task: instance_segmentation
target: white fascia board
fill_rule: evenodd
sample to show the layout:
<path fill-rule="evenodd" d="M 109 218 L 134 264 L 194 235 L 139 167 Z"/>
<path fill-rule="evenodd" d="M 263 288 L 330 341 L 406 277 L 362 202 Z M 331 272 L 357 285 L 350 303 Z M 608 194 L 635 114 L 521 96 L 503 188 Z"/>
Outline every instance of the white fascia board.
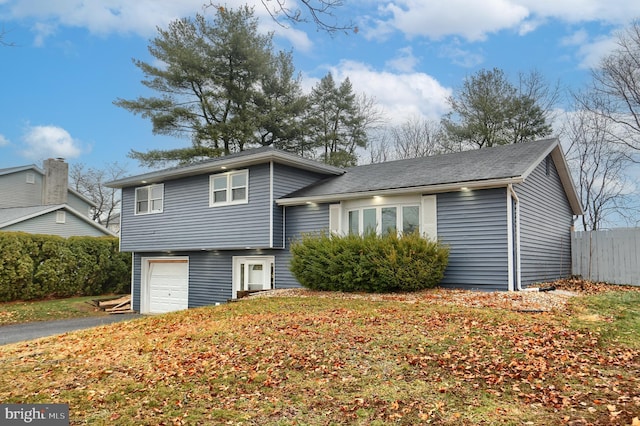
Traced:
<path fill-rule="evenodd" d="M 429 194 L 458 191 L 462 188 L 466 188 L 472 190 L 496 188 L 497 187 L 504 187 L 510 184 L 515 184 L 523 182 L 523 178 L 519 176 L 517 177 L 505 178 L 482 181 L 462 182 L 422 186 L 379 190 L 365 191 L 352 193 L 334 194 L 304 197 L 288 198 L 283 198 L 276 200 L 277 205 L 288 206 L 300 205 L 308 203 L 324 203 L 341 201 L 376 196 L 385 196 L 409 194 Z"/>

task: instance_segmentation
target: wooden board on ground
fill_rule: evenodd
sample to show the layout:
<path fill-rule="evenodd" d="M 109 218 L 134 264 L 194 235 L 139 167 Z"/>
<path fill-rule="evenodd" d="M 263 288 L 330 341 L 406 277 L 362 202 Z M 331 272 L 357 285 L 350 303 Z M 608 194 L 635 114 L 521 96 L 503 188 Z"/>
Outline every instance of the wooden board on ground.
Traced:
<path fill-rule="evenodd" d="M 120 297 L 105 299 L 93 300 L 92 305 L 106 312 L 111 314 L 124 313 L 129 313 L 133 312 L 131 306 L 131 295 L 126 295 Z"/>

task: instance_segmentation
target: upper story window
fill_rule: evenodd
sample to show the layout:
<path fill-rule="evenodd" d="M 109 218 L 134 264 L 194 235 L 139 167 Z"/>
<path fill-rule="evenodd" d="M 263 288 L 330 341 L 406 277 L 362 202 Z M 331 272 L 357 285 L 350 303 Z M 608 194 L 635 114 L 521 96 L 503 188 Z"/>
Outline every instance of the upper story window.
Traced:
<path fill-rule="evenodd" d="M 61 224 L 67 223 L 66 222 L 66 212 L 62 211 L 57 211 L 56 214 L 56 223 Z"/>
<path fill-rule="evenodd" d="M 219 174 L 210 176 L 210 206 L 213 206 L 248 203 L 248 170 L 242 170 Z"/>
<path fill-rule="evenodd" d="M 141 214 L 160 213 L 163 211 L 164 184 L 155 184 L 157 185 L 152 185 L 136 188 L 135 193 L 135 214 L 137 215 Z"/>
<path fill-rule="evenodd" d="M 35 176 L 33 172 L 27 172 L 26 175 L 26 183 L 30 184 L 34 184 L 35 182 Z"/>

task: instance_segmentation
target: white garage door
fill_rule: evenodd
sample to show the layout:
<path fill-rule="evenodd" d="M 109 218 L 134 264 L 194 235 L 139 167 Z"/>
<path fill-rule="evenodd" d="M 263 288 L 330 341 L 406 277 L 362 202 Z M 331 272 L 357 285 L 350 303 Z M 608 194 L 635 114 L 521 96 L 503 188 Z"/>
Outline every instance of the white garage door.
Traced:
<path fill-rule="evenodd" d="M 151 259 L 147 260 L 147 277 L 148 313 L 162 313 L 186 309 L 188 308 L 188 289 L 189 267 L 188 259 L 183 258 L 181 259 Z"/>

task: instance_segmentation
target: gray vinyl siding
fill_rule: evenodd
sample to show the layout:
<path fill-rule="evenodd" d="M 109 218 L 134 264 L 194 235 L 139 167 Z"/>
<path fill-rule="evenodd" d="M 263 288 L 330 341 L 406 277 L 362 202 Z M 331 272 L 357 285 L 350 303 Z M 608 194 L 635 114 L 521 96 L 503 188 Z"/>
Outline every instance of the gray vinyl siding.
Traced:
<path fill-rule="evenodd" d="M 489 290 L 508 290 L 507 198 L 505 188 L 443 193 L 437 195 L 437 227 L 438 239 L 450 247 L 449 262 L 442 285 L 448 287 Z"/>
<path fill-rule="evenodd" d="M 546 160 L 541 162 L 529 176 L 524 183 L 513 186 L 520 201 L 520 239 L 521 279 L 524 286 L 534 283 L 554 280 L 571 275 L 571 227 L 573 220 L 572 212 L 553 161 L 549 158 L 549 174 L 547 175 Z"/>
<path fill-rule="evenodd" d="M 134 311 L 140 311 L 141 278 L 142 258 L 165 258 L 174 256 L 189 257 L 189 296 L 188 307 L 191 308 L 228 302 L 232 297 L 232 288 L 233 256 L 275 256 L 276 268 L 275 277 L 276 287 L 280 289 L 278 267 L 283 250 L 231 250 L 229 251 L 198 251 L 174 252 L 170 254 L 159 252 L 151 252 L 135 253 L 133 261 L 133 307 Z"/>
<path fill-rule="evenodd" d="M 286 207 L 285 213 L 286 233 L 286 248 L 276 260 L 276 284 L 277 288 L 289 288 L 300 287 L 300 283 L 294 278 L 289 269 L 291 257 L 291 254 L 289 250 L 290 242 L 298 238 L 303 233 L 317 232 L 329 229 L 329 204 L 321 204 L 317 205 L 312 205 L 294 206 Z"/>
<path fill-rule="evenodd" d="M 58 235 L 63 237 L 78 236 L 103 236 L 107 235 L 106 228 L 104 233 L 97 228 L 75 216 L 69 212 L 65 212 L 65 223 L 56 223 L 57 210 L 49 213 L 26 220 L 6 227 L 1 230 L 6 231 L 17 231 L 35 234 L 39 234 Z"/>
<path fill-rule="evenodd" d="M 316 182 L 324 177 L 323 175 L 279 164 L 274 164 L 273 192 L 275 200 Z M 285 244 L 284 231 L 284 206 L 277 206 L 274 201 L 273 206 L 273 225 L 274 229 L 273 236 L 273 247 L 279 248 L 283 248 Z"/>
<path fill-rule="evenodd" d="M 89 208 L 92 206 L 72 192 L 68 191 L 67 203 L 71 207 L 76 210 L 80 213 L 88 217 L 89 217 Z"/>
<path fill-rule="evenodd" d="M 41 174 L 31 170 L 25 170 L 1 176 L 0 177 L 0 208 L 34 206 L 42 204 L 43 178 Z M 29 172 L 33 173 L 34 177 L 34 183 L 30 184 L 26 183 L 26 177 Z"/>
<path fill-rule="evenodd" d="M 132 264 L 132 309 L 137 312 L 140 312 L 140 308 L 141 282 L 141 259 L 142 255 L 147 256 L 147 254 L 133 253 Z"/>
<path fill-rule="evenodd" d="M 135 215 L 135 187 L 125 188 L 122 193 L 121 239 L 123 251 L 151 251 L 209 249 L 268 248 L 270 244 L 269 237 L 270 196 L 269 187 L 269 163 L 249 168 L 249 202 L 245 204 L 209 207 L 209 175 L 202 175 L 164 182 L 164 190 L 163 213 Z"/>

